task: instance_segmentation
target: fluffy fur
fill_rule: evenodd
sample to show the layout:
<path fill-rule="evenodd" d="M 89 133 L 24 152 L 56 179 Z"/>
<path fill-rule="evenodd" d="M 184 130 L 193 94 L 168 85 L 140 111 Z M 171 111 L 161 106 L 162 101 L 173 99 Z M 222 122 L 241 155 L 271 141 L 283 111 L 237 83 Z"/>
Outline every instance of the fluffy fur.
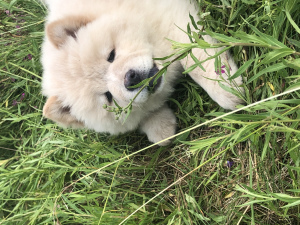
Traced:
<path fill-rule="evenodd" d="M 42 49 L 42 61 L 44 69 L 42 88 L 44 95 L 48 97 L 44 110 L 44 116 L 64 126 L 69 126 L 79 128 L 85 127 L 100 132 L 107 132 L 111 134 L 119 134 L 139 128 L 142 132 L 146 133 L 150 142 L 157 142 L 175 134 L 176 120 L 172 111 L 167 107 L 166 102 L 173 90 L 173 85 L 181 74 L 182 68 L 188 67 L 194 64 L 193 60 L 188 57 L 171 65 L 154 92 L 150 94 L 147 89 L 143 90 L 133 103 L 133 110 L 124 124 L 122 119 L 116 120 L 114 114 L 103 108 L 104 104 L 113 106 L 115 104 L 107 98 L 107 93 L 111 94 L 116 102 L 121 106 L 126 106 L 136 94 L 139 89 L 129 89 L 124 83 L 129 79 L 136 79 L 141 80 L 147 78 L 151 70 L 161 69 L 163 61 L 156 61 L 152 59 L 170 55 L 174 51 L 166 38 L 184 43 L 189 43 L 188 36 L 177 27 L 184 29 L 189 21 L 189 13 L 197 18 L 197 8 L 188 0 L 62 0 L 47 0 L 49 11 L 46 27 L 46 34 Z M 203 64 L 206 72 L 197 68 L 189 74 L 209 95 L 212 99 L 225 109 L 233 109 L 240 101 L 237 97 L 223 90 L 214 79 L 219 79 L 214 67 L 214 59 Z M 231 67 L 231 74 L 236 73 L 237 67 L 227 52 L 221 55 L 222 64 Z M 193 53 L 200 61 L 214 54 L 216 50 L 211 49 L 206 52 L 201 49 L 193 49 Z M 206 42 L 215 42 L 210 36 L 204 36 Z M 242 82 L 241 78 L 239 77 L 234 80 L 239 86 Z M 163 145 L 168 144 L 169 140 L 160 144 Z"/>

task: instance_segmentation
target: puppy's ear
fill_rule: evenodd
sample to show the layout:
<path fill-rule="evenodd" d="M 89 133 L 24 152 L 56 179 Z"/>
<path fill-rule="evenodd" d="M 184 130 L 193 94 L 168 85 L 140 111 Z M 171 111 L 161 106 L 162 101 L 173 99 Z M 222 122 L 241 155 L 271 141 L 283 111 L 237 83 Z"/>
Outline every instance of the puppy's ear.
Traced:
<path fill-rule="evenodd" d="M 61 102 L 62 101 L 59 101 L 57 97 L 53 96 L 51 96 L 51 97 L 47 99 L 46 103 L 44 106 L 43 111 L 43 115 L 47 118 L 52 120 L 65 127 L 82 128 L 84 127 L 84 124 L 80 121 L 75 118 L 70 112 L 70 107 L 63 106 Z"/>
<path fill-rule="evenodd" d="M 76 32 L 82 27 L 86 25 L 93 20 L 90 18 L 85 17 L 81 16 L 69 16 L 62 19 L 52 22 L 46 26 L 46 34 L 50 41 L 58 48 L 63 45 L 66 41 L 68 37 L 72 37 L 76 40 Z"/>

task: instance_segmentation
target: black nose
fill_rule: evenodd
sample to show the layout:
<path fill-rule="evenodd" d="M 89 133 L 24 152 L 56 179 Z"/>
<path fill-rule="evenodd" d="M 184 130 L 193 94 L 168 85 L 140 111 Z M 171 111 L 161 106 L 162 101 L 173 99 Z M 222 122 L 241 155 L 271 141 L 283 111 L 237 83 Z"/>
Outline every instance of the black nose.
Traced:
<path fill-rule="evenodd" d="M 138 73 L 138 72 L 133 70 L 129 70 L 125 75 L 124 86 L 125 84 L 126 89 L 130 90 L 134 90 L 138 87 L 134 88 L 131 87 L 134 86 L 141 82 L 143 80 L 142 78 L 142 74 Z"/>

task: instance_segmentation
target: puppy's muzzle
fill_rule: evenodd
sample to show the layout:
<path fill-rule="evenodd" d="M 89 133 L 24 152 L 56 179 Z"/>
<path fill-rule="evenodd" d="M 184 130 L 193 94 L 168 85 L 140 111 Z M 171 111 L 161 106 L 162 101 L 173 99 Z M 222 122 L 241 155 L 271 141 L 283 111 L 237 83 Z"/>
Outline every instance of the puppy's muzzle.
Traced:
<path fill-rule="evenodd" d="M 150 78 L 154 76 L 159 70 L 155 64 L 148 72 L 149 73 L 146 73 L 142 71 L 133 70 L 129 70 L 125 75 L 124 84 L 126 89 L 130 91 L 133 91 L 142 87 L 143 85 L 136 87 L 135 86 L 144 80 L 148 78 Z M 148 88 L 152 89 L 154 91 L 158 88 L 161 82 L 161 77 L 157 78 L 159 79 L 153 78 L 149 83 L 149 84 Z"/>

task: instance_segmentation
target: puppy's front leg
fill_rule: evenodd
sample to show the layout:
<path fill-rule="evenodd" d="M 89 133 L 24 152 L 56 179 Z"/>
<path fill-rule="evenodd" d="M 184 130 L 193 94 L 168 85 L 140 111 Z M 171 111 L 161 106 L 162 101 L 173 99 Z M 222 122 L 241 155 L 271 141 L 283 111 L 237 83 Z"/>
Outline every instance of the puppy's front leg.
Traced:
<path fill-rule="evenodd" d="M 235 109 L 235 106 L 242 103 L 241 99 L 223 89 L 219 84 L 219 82 L 227 86 L 240 90 L 240 92 L 243 92 L 243 88 L 239 87 L 242 83 L 242 78 L 240 76 L 231 81 L 228 80 L 229 74 L 233 75 L 238 69 L 232 58 L 227 51 L 220 55 L 221 62 L 221 66 L 220 71 L 216 71 L 214 63 L 215 63 L 215 59 L 212 59 L 205 62 L 202 65 L 206 71 L 203 71 L 199 66 L 188 74 L 209 94 L 212 99 L 225 109 Z M 210 56 L 215 55 L 217 51 L 222 49 L 207 49 L 206 53 L 203 49 L 192 49 L 192 53 L 201 61 Z M 190 56 L 186 58 L 181 60 L 181 62 L 184 68 L 188 68 L 196 63 L 194 61 Z"/>
<path fill-rule="evenodd" d="M 174 114 L 171 109 L 169 109 L 166 105 L 151 114 L 141 123 L 141 124 L 140 128 L 142 132 L 146 133 L 149 140 L 150 141 L 155 143 L 174 135 L 176 130 L 176 118 Z M 159 144 L 159 145 L 164 146 L 170 144 L 171 142 L 172 141 L 168 140 Z"/>

